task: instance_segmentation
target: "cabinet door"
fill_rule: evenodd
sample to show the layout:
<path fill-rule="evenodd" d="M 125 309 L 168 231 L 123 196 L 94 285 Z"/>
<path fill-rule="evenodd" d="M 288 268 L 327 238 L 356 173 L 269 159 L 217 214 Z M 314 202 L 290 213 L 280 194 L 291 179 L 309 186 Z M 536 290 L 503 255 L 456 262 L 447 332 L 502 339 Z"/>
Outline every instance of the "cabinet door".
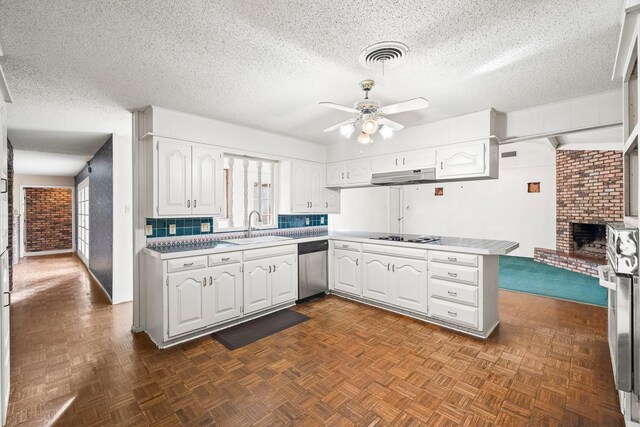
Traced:
<path fill-rule="evenodd" d="M 209 323 L 206 307 L 205 288 L 204 284 L 208 277 L 206 270 L 202 270 L 198 272 L 193 271 L 173 274 L 169 275 L 168 294 L 168 313 L 169 325 L 168 336 L 174 336 L 189 332 L 206 327 Z"/>
<path fill-rule="evenodd" d="M 437 175 L 438 178 L 449 177 L 459 177 L 469 175 L 475 175 L 485 173 L 485 153 L 486 145 L 484 141 L 479 143 L 465 144 L 460 147 L 452 146 L 454 147 L 439 149 L 437 151 L 437 162 L 438 160 Z"/>
<path fill-rule="evenodd" d="M 389 303 L 393 303 L 392 289 L 390 280 L 392 259 L 386 256 L 370 254 L 364 253 L 363 257 L 364 279 L 362 285 L 362 296 L 382 302 Z"/>
<path fill-rule="evenodd" d="M 394 303 L 395 305 L 423 313 L 427 314 L 427 300 L 428 296 L 427 289 L 427 261 L 423 261 L 400 258 L 394 258 L 392 265 L 393 286 L 395 299 Z"/>
<path fill-rule="evenodd" d="M 324 212 L 327 213 L 340 213 L 341 193 L 339 190 L 324 189 L 324 201 L 325 199 Z"/>
<path fill-rule="evenodd" d="M 326 186 L 333 186 L 337 187 L 343 185 L 346 179 L 346 164 L 343 162 L 338 163 L 328 164 L 326 167 Z"/>
<path fill-rule="evenodd" d="M 399 156 L 395 154 L 386 155 L 374 157 L 371 161 L 371 172 L 374 173 L 390 172 L 402 169 L 402 164 L 398 165 L 398 158 Z"/>
<path fill-rule="evenodd" d="M 309 192 L 309 176 L 306 163 L 300 162 L 292 162 L 291 181 L 291 208 L 294 213 L 310 211 L 310 206 L 311 198 Z"/>
<path fill-rule="evenodd" d="M 336 250 L 334 252 L 334 287 L 338 290 L 360 296 L 362 292 L 361 289 L 361 271 L 360 260 L 361 256 L 359 252 Z"/>
<path fill-rule="evenodd" d="M 158 143 L 158 205 L 157 209 L 159 215 L 178 215 L 191 214 L 191 146 L 183 144 L 160 140 Z"/>
<path fill-rule="evenodd" d="M 241 312 L 243 288 L 243 280 L 240 264 L 230 264 L 209 269 L 210 278 L 207 287 L 207 294 L 208 298 L 207 303 L 210 315 L 210 324 L 220 323 L 240 316 Z"/>
<path fill-rule="evenodd" d="M 271 304 L 274 305 L 290 301 L 294 301 L 297 299 L 298 283 L 297 255 L 288 255 L 265 260 L 272 265 L 270 280 L 271 284 Z"/>
<path fill-rule="evenodd" d="M 271 295 L 269 287 L 270 271 L 273 265 L 267 260 L 259 260 L 244 262 L 243 286 L 244 298 L 244 313 L 246 314 L 267 308 L 271 306 Z"/>
<path fill-rule="evenodd" d="M 436 153 L 435 149 L 426 149 L 424 150 L 420 150 L 403 153 L 402 156 L 401 161 L 406 169 L 414 169 L 431 168 L 436 166 Z"/>
<path fill-rule="evenodd" d="M 371 177 L 371 163 L 369 159 L 364 159 L 360 160 L 349 161 L 347 164 L 347 182 L 351 184 L 370 183 Z"/>
<path fill-rule="evenodd" d="M 325 189 L 324 182 L 324 165 L 314 164 L 308 164 L 307 167 L 306 179 L 308 184 L 307 195 L 308 193 L 310 211 L 315 212 L 324 212 L 325 207 L 324 198 L 324 193 Z"/>
<path fill-rule="evenodd" d="M 195 215 L 220 215 L 222 212 L 222 205 L 224 198 L 224 176 L 222 156 L 221 152 L 197 146 L 192 147 L 192 213 Z"/>

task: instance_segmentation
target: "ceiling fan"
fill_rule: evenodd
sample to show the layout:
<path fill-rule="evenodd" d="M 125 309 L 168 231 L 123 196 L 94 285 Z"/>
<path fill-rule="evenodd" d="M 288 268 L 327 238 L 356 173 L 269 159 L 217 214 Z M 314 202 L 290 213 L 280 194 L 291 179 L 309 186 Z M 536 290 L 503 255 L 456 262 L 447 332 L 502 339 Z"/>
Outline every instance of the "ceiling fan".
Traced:
<path fill-rule="evenodd" d="M 349 139 L 359 126 L 360 132 L 356 140 L 362 144 L 368 144 L 373 142 L 372 135 L 378 132 L 386 139 L 392 136 L 394 131 L 398 131 L 404 128 L 404 126 L 385 117 L 391 115 L 421 109 L 428 107 L 429 103 L 426 99 L 421 97 L 386 106 L 382 106 L 378 101 L 369 99 L 369 93 L 376 83 L 372 80 L 364 80 L 359 83 L 361 88 L 365 93 L 364 100 L 359 101 L 354 104 L 353 108 L 329 102 L 320 102 L 320 105 L 358 115 L 355 117 L 323 130 L 326 132 L 331 132 L 338 129 L 345 138 Z"/>

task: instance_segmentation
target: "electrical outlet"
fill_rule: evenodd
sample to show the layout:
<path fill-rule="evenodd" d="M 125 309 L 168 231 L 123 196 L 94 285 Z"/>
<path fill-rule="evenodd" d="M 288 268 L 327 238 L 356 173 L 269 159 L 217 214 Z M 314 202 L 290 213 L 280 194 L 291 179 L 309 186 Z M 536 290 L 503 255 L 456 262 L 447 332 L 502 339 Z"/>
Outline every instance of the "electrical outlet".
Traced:
<path fill-rule="evenodd" d="M 210 232 L 210 223 L 208 222 L 205 222 L 201 223 L 201 232 Z"/>
<path fill-rule="evenodd" d="M 310 220 L 307 216 L 305 219 L 305 225 L 308 226 L 310 225 Z"/>
<path fill-rule="evenodd" d="M 145 236 L 151 236 L 153 233 L 153 226 L 151 225 L 145 225 Z"/>
<path fill-rule="evenodd" d="M 175 235 L 176 233 L 176 224 L 169 224 L 169 235 Z"/>
<path fill-rule="evenodd" d="M 323 225 L 325 224 L 325 220 L 324 216 L 320 218 L 320 224 Z"/>

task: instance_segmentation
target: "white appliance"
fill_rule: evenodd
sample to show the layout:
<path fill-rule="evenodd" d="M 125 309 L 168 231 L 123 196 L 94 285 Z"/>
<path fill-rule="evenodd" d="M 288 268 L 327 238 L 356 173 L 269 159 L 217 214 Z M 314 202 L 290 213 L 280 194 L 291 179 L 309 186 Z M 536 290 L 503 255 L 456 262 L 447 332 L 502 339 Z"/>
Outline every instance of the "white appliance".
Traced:
<path fill-rule="evenodd" d="M 599 267 L 600 284 L 608 289 L 608 339 L 613 371 L 616 387 L 619 391 L 621 410 L 625 416 L 625 420 L 629 426 L 640 422 L 640 289 L 638 285 L 638 228 L 626 228 L 622 223 L 607 224 L 607 255 L 608 265 Z"/>

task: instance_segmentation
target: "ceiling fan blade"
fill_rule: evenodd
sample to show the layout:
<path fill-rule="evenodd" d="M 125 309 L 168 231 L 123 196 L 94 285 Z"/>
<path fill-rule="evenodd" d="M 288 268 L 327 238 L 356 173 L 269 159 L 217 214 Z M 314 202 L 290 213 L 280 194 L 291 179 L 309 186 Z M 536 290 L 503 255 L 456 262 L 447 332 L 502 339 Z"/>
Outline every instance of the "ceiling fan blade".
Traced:
<path fill-rule="evenodd" d="M 424 98 L 421 97 L 382 107 L 379 111 L 385 115 L 390 115 L 420 109 L 426 108 L 429 106 L 429 102 Z"/>
<path fill-rule="evenodd" d="M 379 119 L 378 117 L 378 122 L 382 125 L 387 126 L 395 131 L 398 131 L 403 129 L 405 127 L 401 124 L 386 118 L 382 117 L 380 117 Z"/>
<path fill-rule="evenodd" d="M 338 124 L 325 129 L 324 130 L 323 132 L 330 132 L 340 128 L 341 127 L 345 125 L 351 124 L 358 120 L 357 118 L 353 118 L 345 121 Z"/>
<path fill-rule="evenodd" d="M 326 107 L 334 109 L 351 113 L 355 114 L 359 114 L 359 111 L 351 107 L 344 106 L 330 102 L 320 102 L 319 104 Z"/>

